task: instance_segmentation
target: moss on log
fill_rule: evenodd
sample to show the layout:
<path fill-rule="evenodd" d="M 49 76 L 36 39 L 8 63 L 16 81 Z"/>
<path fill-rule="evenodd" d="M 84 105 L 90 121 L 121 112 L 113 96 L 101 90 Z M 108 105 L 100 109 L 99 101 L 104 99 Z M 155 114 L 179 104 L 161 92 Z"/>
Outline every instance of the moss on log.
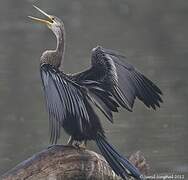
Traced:
<path fill-rule="evenodd" d="M 118 180 L 122 178 L 116 176 L 105 160 L 102 156 L 92 151 L 81 149 L 77 149 L 73 147 L 60 145 L 56 145 L 44 150 L 34 155 L 30 158 L 24 161 L 6 173 L 0 178 L 3 180 L 87 180 Z M 140 152 L 138 152 L 130 156 L 130 161 L 137 166 L 145 176 L 148 172 L 148 165 L 143 157 Z"/>

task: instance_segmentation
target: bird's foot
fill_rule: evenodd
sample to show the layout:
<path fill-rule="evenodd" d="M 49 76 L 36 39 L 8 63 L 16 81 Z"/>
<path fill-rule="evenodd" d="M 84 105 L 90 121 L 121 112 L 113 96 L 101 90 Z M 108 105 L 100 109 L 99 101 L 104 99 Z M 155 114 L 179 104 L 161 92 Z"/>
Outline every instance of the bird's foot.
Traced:
<path fill-rule="evenodd" d="M 86 150 L 86 143 L 85 142 L 81 142 L 83 143 L 79 144 L 79 148 L 85 150 Z"/>
<path fill-rule="evenodd" d="M 77 149 L 84 150 L 86 149 L 86 143 L 87 145 L 86 140 L 81 141 L 77 141 L 72 138 L 72 136 L 70 136 L 70 137 L 67 144 L 69 146 L 71 146 Z"/>
<path fill-rule="evenodd" d="M 80 150 L 86 150 L 86 142 L 84 141 L 80 142 L 76 142 L 75 144 L 75 147 Z"/>

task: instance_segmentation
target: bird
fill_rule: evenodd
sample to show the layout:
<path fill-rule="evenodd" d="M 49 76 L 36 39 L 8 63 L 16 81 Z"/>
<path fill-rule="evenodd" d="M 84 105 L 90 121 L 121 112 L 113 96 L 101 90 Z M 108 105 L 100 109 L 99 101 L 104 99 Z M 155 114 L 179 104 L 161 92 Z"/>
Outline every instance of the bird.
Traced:
<path fill-rule="evenodd" d="M 87 141 L 94 140 L 96 144 L 106 160 L 115 173 L 123 179 L 128 179 L 128 177 L 132 177 L 136 179 L 141 179 L 141 173 L 128 159 L 120 154 L 113 145 L 109 143 L 96 110 L 99 109 L 110 122 L 113 123 L 113 113 L 117 113 L 120 107 L 132 112 L 135 100 L 138 99 L 144 103 L 146 107 L 151 108 L 155 110 L 163 102 L 162 97 L 162 91 L 150 80 L 132 65 L 126 61 L 126 57 L 117 51 L 98 46 L 92 49 L 91 54 L 91 65 L 85 70 L 81 72 L 70 74 L 66 74 L 60 68 L 64 60 L 65 46 L 65 30 L 63 21 L 57 17 L 48 14 L 33 4 L 35 9 L 36 9 L 46 17 L 46 20 L 31 16 L 27 16 L 32 20 L 46 25 L 53 33 L 56 37 L 57 45 L 54 50 L 47 50 L 43 52 L 40 61 L 40 72 L 47 110 L 49 115 L 50 137 L 51 144 L 56 144 L 62 129 L 63 128 L 70 137 L 68 141 L 68 145 L 77 146 L 79 147 L 86 146 Z"/>

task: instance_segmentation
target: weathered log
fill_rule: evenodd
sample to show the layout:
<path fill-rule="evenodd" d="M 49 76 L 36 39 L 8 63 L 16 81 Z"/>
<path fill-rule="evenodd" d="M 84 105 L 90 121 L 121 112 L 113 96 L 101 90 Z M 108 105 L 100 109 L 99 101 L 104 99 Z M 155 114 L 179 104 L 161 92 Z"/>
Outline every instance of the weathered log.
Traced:
<path fill-rule="evenodd" d="M 60 145 L 56 145 L 48 149 L 46 149 L 34 155 L 30 158 L 24 161 L 11 170 L 4 174 L 1 178 L 3 180 L 63 180 L 85 180 L 83 179 L 92 180 L 117 180 L 122 179 L 116 175 L 112 170 L 102 156 L 92 151 L 81 149 L 77 149 L 73 147 Z M 148 165 L 143 157 L 140 152 L 138 152 L 130 156 L 130 161 L 137 166 L 144 175 L 146 175 L 148 171 Z"/>

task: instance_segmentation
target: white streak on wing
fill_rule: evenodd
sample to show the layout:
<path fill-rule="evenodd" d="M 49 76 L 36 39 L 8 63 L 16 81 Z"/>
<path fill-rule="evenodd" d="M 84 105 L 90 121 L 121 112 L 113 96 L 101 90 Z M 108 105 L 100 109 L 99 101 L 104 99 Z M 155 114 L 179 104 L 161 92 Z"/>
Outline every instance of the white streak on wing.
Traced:
<path fill-rule="evenodd" d="M 106 54 L 107 59 L 109 60 L 109 65 L 110 63 L 111 67 L 110 71 L 112 75 L 116 82 L 118 82 L 118 77 L 115 64 L 111 57 L 109 56 L 111 55 Z"/>

